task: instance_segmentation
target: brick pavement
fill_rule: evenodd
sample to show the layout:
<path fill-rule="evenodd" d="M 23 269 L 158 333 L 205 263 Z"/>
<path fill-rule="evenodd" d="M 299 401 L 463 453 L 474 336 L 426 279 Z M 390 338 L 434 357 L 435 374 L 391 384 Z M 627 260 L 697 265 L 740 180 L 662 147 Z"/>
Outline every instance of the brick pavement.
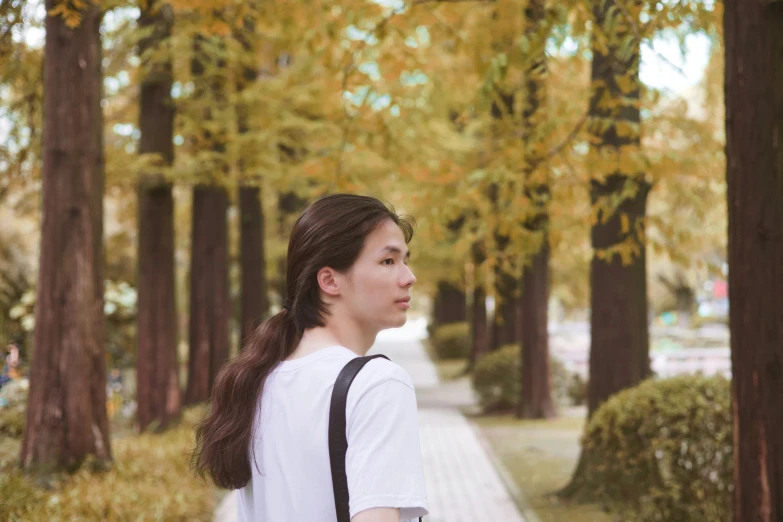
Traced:
<path fill-rule="evenodd" d="M 430 514 L 425 518 L 425 522 L 525 522 L 503 480 L 478 433 L 458 410 L 456 406 L 469 406 L 473 401 L 472 393 L 464 386 L 444 386 L 439 382 L 436 370 L 418 339 L 402 332 L 397 337 L 388 334 L 381 337 L 369 353 L 384 353 L 408 371 L 416 387 L 419 400 L 419 416 L 421 444 Z M 228 494 L 215 513 L 215 522 L 236 522 L 233 494 Z"/>

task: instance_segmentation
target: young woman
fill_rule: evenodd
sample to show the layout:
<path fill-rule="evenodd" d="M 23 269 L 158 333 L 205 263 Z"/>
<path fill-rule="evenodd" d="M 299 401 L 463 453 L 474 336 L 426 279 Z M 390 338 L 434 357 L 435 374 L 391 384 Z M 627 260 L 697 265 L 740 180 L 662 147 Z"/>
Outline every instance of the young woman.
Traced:
<path fill-rule="evenodd" d="M 331 393 L 339 372 L 353 358 L 367 354 L 380 330 L 404 326 L 412 285 L 417 281 L 407 264 L 410 253 L 407 246 L 413 235 L 412 225 L 375 198 L 340 194 L 319 199 L 307 208 L 293 227 L 288 249 L 286 282 L 288 297 L 281 312 L 260 325 L 238 356 L 224 365 L 216 377 L 210 401 L 210 411 L 198 428 L 194 465 L 198 472 L 209 474 L 220 488 L 241 489 L 237 495 L 239 522 L 333 522 L 337 521 L 328 447 L 328 425 Z M 346 403 L 346 433 L 348 444 L 345 466 L 348 483 L 351 522 L 396 522 L 416 519 L 427 514 L 425 485 L 420 451 L 415 391 L 410 377 L 399 365 L 382 358 L 370 359 L 351 384 Z"/>

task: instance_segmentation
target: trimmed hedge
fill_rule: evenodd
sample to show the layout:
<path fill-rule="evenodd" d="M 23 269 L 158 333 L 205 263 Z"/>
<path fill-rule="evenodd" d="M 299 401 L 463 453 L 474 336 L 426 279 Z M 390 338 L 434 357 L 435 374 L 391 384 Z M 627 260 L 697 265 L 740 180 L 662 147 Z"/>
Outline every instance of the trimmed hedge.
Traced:
<path fill-rule="evenodd" d="M 456 322 L 442 325 L 435 328 L 431 341 L 436 356 L 441 360 L 450 359 L 460 359 L 469 357 L 471 349 L 471 339 L 469 326 L 467 322 Z"/>
<path fill-rule="evenodd" d="M 628 520 L 644 522 L 672 521 L 683 522 L 730 522 L 733 466 L 733 435 L 730 381 L 720 376 L 710 377 L 687 375 L 664 380 L 650 380 L 613 396 L 594 413 L 586 428 L 583 440 L 583 449 L 590 462 L 586 467 L 585 482 L 601 498 Z"/>
<path fill-rule="evenodd" d="M 484 412 L 500 411 L 514 408 L 519 403 L 521 392 L 521 351 L 519 345 L 506 345 L 481 357 L 476 363 L 472 376 L 472 385 L 479 398 L 479 402 Z M 571 377 L 560 360 L 550 356 L 550 369 L 552 380 L 552 388 L 553 398 L 557 403 L 566 395 Z"/>

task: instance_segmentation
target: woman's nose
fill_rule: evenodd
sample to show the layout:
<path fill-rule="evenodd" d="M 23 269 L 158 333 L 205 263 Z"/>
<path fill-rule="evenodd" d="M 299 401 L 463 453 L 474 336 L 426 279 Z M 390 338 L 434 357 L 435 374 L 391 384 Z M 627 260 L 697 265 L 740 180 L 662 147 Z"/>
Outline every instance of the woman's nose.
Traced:
<path fill-rule="evenodd" d="M 416 283 L 417 280 L 411 269 L 406 265 L 405 265 L 407 273 L 403 276 L 403 286 L 410 286 Z"/>

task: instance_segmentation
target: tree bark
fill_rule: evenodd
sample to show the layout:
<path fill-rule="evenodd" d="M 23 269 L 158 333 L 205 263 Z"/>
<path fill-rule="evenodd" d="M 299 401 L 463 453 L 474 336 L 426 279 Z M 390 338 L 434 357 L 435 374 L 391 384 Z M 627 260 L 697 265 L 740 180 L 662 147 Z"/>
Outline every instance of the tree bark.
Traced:
<path fill-rule="evenodd" d="M 548 225 L 548 202 L 550 195 L 547 173 L 537 152 L 540 148 L 542 138 L 539 128 L 544 112 L 546 98 L 545 85 L 546 63 L 545 46 L 539 44 L 548 37 L 549 29 L 545 19 L 545 3 L 541 0 L 530 0 L 525 12 L 525 37 L 533 44 L 530 49 L 538 49 L 537 54 L 530 58 L 525 80 L 527 98 L 523 113 L 523 124 L 526 161 L 524 187 L 534 212 L 524 225 L 528 230 L 541 236 L 539 250 L 523 271 L 520 305 L 521 309 L 520 327 L 522 357 L 521 374 L 521 396 L 516 413 L 519 418 L 541 419 L 555 417 L 556 410 L 551 391 L 550 357 L 548 339 L 549 263 L 550 255 Z"/>
<path fill-rule="evenodd" d="M 141 176 L 138 191 L 139 241 L 138 245 L 137 386 L 137 428 L 143 430 L 153 423 L 163 428 L 179 414 L 181 398 L 178 373 L 177 348 L 178 331 L 176 307 L 174 243 L 174 206 L 171 183 L 166 180 L 161 172 L 148 172 Z M 141 9 L 138 26 L 145 28 L 153 27 L 152 35 L 139 41 L 139 53 L 144 63 L 145 70 L 140 89 L 139 127 L 141 132 L 139 154 L 157 154 L 160 158 L 160 166 L 170 166 L 174 160 L 173 141 L 174 107 L 170 94 L 172 83 L 171 59 L 153 63 L 145 57 L 145 53 L 160 49 L 171 34 L 172 14 L 169 8 L 157 2 L 151 2 Z"/>
<path fill-rule="evenodd" d="M 103 209 L 104 170 L 101 99 L 102 94 L 101 45 L 100 31 L 101 9 L 91 5 L 82 11 L 82 23 L 74 29 L 68 28 L 60 16 L 46 15 L 44 87 L 43 186 L 42 226 L 33 351 L 26 425 L 21 453 L 21 463 L 24 468 L 51 471 L 78 467 L 89 454 L 103 461 L 111 460 L 105 389 L 106 385 L 105 334 L 103 304 Z M 54 0 L 46 0 L 47 14 L 56 6 Z"/>
<path fill-rule="evenodd" d="M 548 340 L 549 259 L 548 237 L 545 237 L 541 249 L 534 257 L 530 266 L 525 269 L 523 280 L 521 327 L 522 345 L 522 382 L 521 399 L 517 413 L 520 418 L 540 419 L 553 418 L 556 414 L 556 409 L 552 394 L 550 359 Z"/>
<path fill-rule="evenodd" d="M 265 273 L 265 262 L 263 242 L 263 231 L 264 225 L 261 201 L 261 187 L 241 186 L 239 195 L 240 207 L 241 275 L 241 335 L 242 342 L 247 339 L 264 319 L 267 313 L 269 306 Z"/>
<path fill-rule="evenodd" d="M 437 284 L 437 290 L 434 302 L 434 307 L 433 314 L 436 325 L 446 324 L 456 322 L 463 322 L 467 320 L 467 305 L 465 292 L 451 283 L 446 281 L 439 281 Z"/>
<path fill-rule="evenodd" d="M 221 365 L 228 359 L 229 347 L 228 321 L 230 312 L 228 284 L 227 211 L 227 195 L 225 189 L 206 185 L 199 185 L 194 188 L 192 211 L 192 249 L 190 283 L 190 323 L 189 334 L 190 352 L 187 389 L 184 402 L 191 404 L 207 400 L 211 391 L 215 376 Z"/>
<path fill-rule="evenodd" d="M 783 388 L 783 215 L 783 150 L 780 142 L 783 135 L 783 63 L 779 60 L 783 49 L 783 5 L 772 2 L 742 2 L 726 0 L 724 13 L 727 159 L 729 284 L 734 424 L 734 522 L 779 522 L 783 520 L 783 410 L 779 404 Z"/>

